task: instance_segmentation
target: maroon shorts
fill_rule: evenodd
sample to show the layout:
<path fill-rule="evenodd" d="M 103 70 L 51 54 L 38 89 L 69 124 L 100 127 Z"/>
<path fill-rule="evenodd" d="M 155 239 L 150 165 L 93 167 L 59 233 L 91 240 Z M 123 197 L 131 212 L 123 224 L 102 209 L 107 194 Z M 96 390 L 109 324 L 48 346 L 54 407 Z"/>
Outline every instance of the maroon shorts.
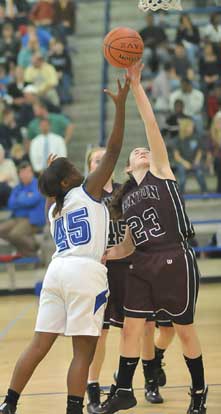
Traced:
<path fill-rule="evenodd" d="M 172 249 L 170 248 L 159 251 L 145 253 L 137 251 L 133 259 L 133 265 L 127 280 L 125 299 L 124 306 L 125 312 L 125 316 L 139 318 L 146 318 L 149 320 L 156 320 L 161 324 L 172 322 L 185 325 L 193 323 L 196 302 L 198 293 L 199 283 L 199 272 L 194 252 L 191 248 L 185 247 L 177 246 Z"/>
<path fill-rule="evenodd" d="M 122 328 L 124 319 L 124 307 L 126 278 L 128 277 L 130 263 L 125 262 L 121 261 L 111 261 L 107 262 L 108 274 L 108 278 L 110 294 L 104 317 L 103 329 L 108 329 L 110 325 Z"/>

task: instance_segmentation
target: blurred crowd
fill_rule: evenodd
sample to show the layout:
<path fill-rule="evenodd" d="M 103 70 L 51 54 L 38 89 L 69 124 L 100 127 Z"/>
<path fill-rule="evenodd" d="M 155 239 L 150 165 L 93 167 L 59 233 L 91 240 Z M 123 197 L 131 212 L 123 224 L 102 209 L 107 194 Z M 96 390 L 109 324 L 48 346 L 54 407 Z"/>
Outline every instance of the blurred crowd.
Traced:
<path fill-rule="evenodd" d="M 221 194 L 221 14 L 215 13 L 206 16 L 207 24 L 200 24 L 201 20 L 196 16 L 196 25 L 188 14 L 183 14 L 179 17 L 178 25 L 171 38 L 171 30 L 168 30 L 167 18 L 168 14 L 164 14 L 160 21 L 156 13 L 146 14 L 146 25 L 140 32 L 145 45 L 144 60 L 145 66 L 144 75 L 147 91 L 150 94 L 157 117 L 168 146 L 170 158 L 182 192 L 184 192 L 187 178 L 190 174 L 197 179 L 201 193 L 208 192 L 206 177 L 215 174 L 217 179 L 216 191 Z"/>
<path fill-rule="evenodd" d="M 0 223 L 0 238 L 7 240 L 22 254 L 34 255 L 38 248 L 34 235 L 42 231 L 44 224 L 44 201 L 38 192 L 37 177 L 46 165 L 49 153 L 55 153 L 61 156 L 67 156 L 67 144 L 73 139 L 75 126 L 72 119 L 65 115 L 65 108 L 74 102 L 74 74 L 72 61 L 74 56 L 73 44 L 72 40 L 76 30 L 76 5 L 75 0 L 0 0 L 0 208 L 9 208 L 13 214 L 10 219 Z"/>

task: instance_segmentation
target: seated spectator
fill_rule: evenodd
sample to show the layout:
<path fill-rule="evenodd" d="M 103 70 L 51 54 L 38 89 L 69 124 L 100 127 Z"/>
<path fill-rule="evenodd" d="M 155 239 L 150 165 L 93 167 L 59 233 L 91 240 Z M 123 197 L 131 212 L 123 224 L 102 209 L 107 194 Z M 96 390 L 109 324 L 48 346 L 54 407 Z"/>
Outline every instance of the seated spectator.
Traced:
<path fill-rule="evenodd" d="M 153 14 L 148 13 L 146 17 L 147 26 L 140 31 L 140 35 L 143 39 L 145 48 L 144 55 L 144 62 L 146 59 L 146 64 L 150 66 L 152 72 L 157 72 L 160 61 L 161 62 L 166 63 L 169 59 L 167 48 L 167 36 L 163 28 L 154 24 L 154 18 Z"/>
<path fill-rule="evenodd" d="M 58 84 L 58 77 L 56 71 L 53 66 L 45 61 L 43 56 L 39 53 L 33 54 L 32 62 L 32 66 L 28 67 L 25 71 L 25 81 L 32 84 L 36 87 L 38 95 L 46 98 L 50 101 L 55 105 L 59 105 L 59 99 L 57 93 L 56 88 Z"/>
<path fill-rule="evenodd" d="M 34 109 L 33 108 L 34 104 L 39 102 L 39 99 L 37 94 L 37 90 L 35 86 L 31 84 L 28 85 L 23 88 L 24 101 L 23 103 L 20 107 L 18 115 L 18 124 L 22 129 L 22 135 L 23 133 L 25 138 L 26 137 L 27 131 L 27 126 L 35 117 Z M 48 112 L 59 113 L 60 113 L 60 108 L 54 105 L 49 101 L 46 99 L 41 99 L 42 102 L 45 106 L 47 108 Z"/>
<path fill-rule="evenodd" d="M 39 26 L 50 29 L 53 23 L 54 17 L 54 3 L 53 5 L 54 0 L 41 0 L 36 2 L 36 3 L 33 7 L 30 14 L 30 20 L 34 22 L 37 26 Z"/>
<path fill-rule="evenodd" d="M 13 161 L 17 168 L 21 163 L 21 162 L 26 161 L 30 161 L 29 158 L 28 154 L 26 153 L 23 145 L 21 144 L 14 144 L 11 150 L 10 155 Z"/>
<path fill-rule="evenodd" d="M 51 132 L 50 127 L 50 123 L 47 117 L 40 120 L 40 126 L 41 134 L 37 136 L 31 141 L 29 154 L 30 158 L 33 168 L 34 172 L 38 174 L 42 171 L 47 167 L 47 161 L 50 154 L 55 154 L 59 157 L 67 157 L 67 151 L 65 143 L 63 137 L 62 137 Z"/>
<path fill-rule="evenodd" d="M 33 55 L 39 52 L 42 56 L 46 57 L 47 56 L 47 52 L 44 48 L 40 47 L 40 44 L 37 35 L 33 33 L 31 33 L 29 37 L 29 40 L 27 46 L 21 48 L 18 54 L 17 64 L 23 68 L 25 69 L 30 66 L 31 66 L 32 62 Z"/>
<path fill-rule="evenodd" d="M 17 249 L 18 253 L 27 256 L 32 256 L 36 254 L 39 247 L 35 239 L 34 235 L 42 230 L 45 224 L 45 200 L 38 190 L 38 182 L 33 173 L 32 166 L 28 162 L 24 162 L 19 165 L 18 170 L 19 178 L 20 182 L 11 192 L 8 203 L 8 207 L 12 213 L 11 218 L 6 221 L 0 223 L 0 238 L 8 241 Z"/>
<path fill-rule="evenodd" d="M 205 38 L 216 45 L 217 43 L 221 43 L 221 17 L 220 13 L 212 13 L 210 17 L 210 22 L 205 29 L 204 34 Z"/>
<path fill-rule="evenodd" d="M 6 207 L 7 205 L 10 194 L 13 187 L 18 184 L 18 177 L 16 168 L 14 162 L 10 159 L 6 159 L 5 157 L 5 153 L 4 149 L 2 145 L 0 145 L 0 208 Z"/>
<path fill-rule="evenodd" d="M 219 110 L 221 110 L 221 81 L 218 81 L 214 86 L 213 90 L 210 93 L 207 98 L 207 114 L 209 118 L 209 124 L 213 118 L 218 111 Z"/>
<path fill-rule="evenodd" d="M 168 112 L 169 106 L 169 98 L 171 93 L 180 83 L 176 75 L 176 73 L 174 67 L 169 63 L 165 63 L 164 67 L 160 70 L 158 74 L 153 81 L 152 86 L 152 97 L 154 101 L 154 108 L 157 112 L 158 111 Z"/>
<path fill-rule="evenodd" d="M 177 43 L 175 46 L 174 55 L 171 59 L 171 63 L 172 65 L 175 69 L 178 79 L 187 78 L 191 80 L 194 78 L 194 73 L 192 69 L 191 64 L 187 56 L 185 46 L 181 43 Z"/>
<path fill-rule="evenodd" d="M 219 79 L 220 77 L 221 67 L 221 63 L 220 63 L 212 43 L 206 43 L 204 46 L 202 56 L 200 60 L 200 69 L 199 73 L 200 73 L 202 84 L 204 88 L 206 91 L 211 90 Z"/>
<path fill-rule="evenodd" d="M 178 100 L 175 101 L 174 107 L 174 111 L 170 114 L 166 120 L 165 131 L 169 138 L 173 139 L 178 137 L 180 128 L 179 121 L 182 119 L 191 119 L 191 118 L 184 114 L 184 106 L 183 101 L 182 101 L 178 99 Z"/>
<path fill-rule="evenodd" d="M 28 15 L 30 11 L 30 6 L 28 1 L 26 0 L 13 0 L 14 6 L 16 10 L 15 18 L 14 19 L 16 28 L 17 28 L 21 25 L 26 25 L 28 21 Z"/>
<path fill-rule="evenodd" d="M 190 119 L 184 119 L 179 121 L 180 125 L 179 138 L 178 138 L 174 147 L 174 159 L 176 163 L 176 174 L 178 179 L 180 191 L 183 192 L 185 191 L 185 186 L 188 173 L 191 172 L 193 173 L 197 180 L 201 190 L 203 193 L 207 192 L 207 187 L 204 175 L 203 167 L 202 162 L 203 153 L 200 141 L 194 132 L 194 122 Z"/>
<path fill-rule="evenodd" d="M 0 98 L 4 98 L 7 94 L 7 88 L 10 83 L 11 83 L 12 79 L 12 77 L 7 73 L 6 66 L 4 65 L 0 65 Z"/>
<path fill-rule="evenodd" d="M 19 40 L 16 38 L 13 26 L 11 23 L 5 23 L 5 24 L 2 28 L 2 35 L 0 41 L 0 55 L 5 57 L 5 63 L 9 66 L 11 63 L 16 64 L 18 51 L 19 53 L 20 44 Z"/>
<path fill-rule="evenodd" d="M 9 84 L 7 90 L 8 94 L 7 99 L 7 103 L 12 106 L 13 110 L 17 111 L 15 112 L 17 113 L 20 109 L 21 106 L 24 102 L 24 96 L 23 92 L 24 88 L 27 84 L 24 80 L 24 71 L 22 67 L 18 66 L 17 65 L 15 72 L 15 77 L 14 81 Z"/>
<path fill-rule="evenodd" d="M 41 118 L 48 118 L 50 123 L 51 131 L 52 132 L 63 137 L 66 144 L 68 144 L 72 139 L 75 126 L 72 121 L 62 114 L 49 113 L 45 104 L 39 101 L 33 105 L 34 110 L 35 118 L 28 126 L 28 139 L 31 140 L 41 133 L 40 126 L 40 122 Z"/>
<path fill-rule="evenodd" d="M 197 52 L 199 51 L 200 45 L 200 35 L 198 27 L 193 24 L 189 15 L 185 14 L 182 14 L 180 18 L 179 26 L 177 31 L 176 38 L 176 43 L 181 43 L 184 45 L 187 52 L 188 58 L 191 63 L 193 66 L 196 64 L 197 58 Z"/>
<path fill-rule="evenodd" d="M 71 91 L 72 87 L 72 65 L 71 60 L 69 55 L 65 49 L 64 44 L 60 41 L 56 41 L 51 47 L 51 53 L 50 51 L 48 62 L 56 69 L 59 81 L 57 88 L 57 90 L 60 100 L 60 104 L 68 104 L 72 103 L 73 99 Z"/>
<path fill-rule="evenodd" d="M 34 23 L 30 22 L 29 23 L 26 29 L 25 33 L 22 34 L 22 47 L 27 47 L 27 46 L 29 42 L 30 36 L 37 36 L 40 45 L 40 49 L 41 48 L 45 50 L 48 50 L 51 42 L 52 42 L 53 38 L 51 34 L 46 30 L 42 28 L 38 27 L 36 27 Z"/>
<path fill-rule="evenodd" d="M 203 128 L 204 126 L 202 113 L 204 104 L 204 95 L 200 90 L 193 88 L 191 81 L 187 79 L 183 79 L 181 82 L 181 88 L 173 92 L 170 97 L 170 109 L 172 112 L 176 100 L 180 100 L 183 101 L 184 107 L 184 113 L 189 116 L 193 119 L 196 125 L 196 131 L 199 137 L 201 137 L 203 132 Z"/>
<path fill-rule="evenodd" d="M 58 32 L 63 36 L 64 35 L 70 35 L 75 33 L 76 31 L 76 6 L 75 2 L 72 1 L 74 0 L 55 0 L 54 6 L 54 24 L 57 25 Z"/>
<path fill-rule="evenodd" d="M 22 138 L 20 130 L 16 122 L 14 112 L 11 108 L 6 108 L 3 112 L 3 120 L 1 124 L 0 125 L 0 143 L 3 147 L 6 153 L 6 157 L 10 155 L 10 151 L 13 145 L 14 144 L 19 142 L 20 143 L 22 142 Z"/>
<path fill-rule="evenodd" d="M 212 121 L 210 133 L 211 133 L 212 149 L 214 164 L 214 169 L 217 179 L 217 190 L 216 188 L 217 193 L 221 193 L 221 111 L 217 112 Z"/>

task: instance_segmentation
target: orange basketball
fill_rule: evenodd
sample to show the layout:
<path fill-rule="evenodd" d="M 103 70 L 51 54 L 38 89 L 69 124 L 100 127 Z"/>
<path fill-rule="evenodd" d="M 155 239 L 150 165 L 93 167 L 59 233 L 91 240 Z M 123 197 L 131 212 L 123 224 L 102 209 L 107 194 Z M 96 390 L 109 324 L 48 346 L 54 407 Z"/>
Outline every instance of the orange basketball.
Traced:
<path fill-rule="evenodd" d="M 140 35 L 134 30 L 129 28 L 123 27 L 118 27 L 109 32 L 104 39 L 103 45 L 104 55 L 108 62 L 112 65 L 119 68 L 127 68 L 131 66 L 141 59 L 143 53 L 144 47 L 143 41 Z"/>

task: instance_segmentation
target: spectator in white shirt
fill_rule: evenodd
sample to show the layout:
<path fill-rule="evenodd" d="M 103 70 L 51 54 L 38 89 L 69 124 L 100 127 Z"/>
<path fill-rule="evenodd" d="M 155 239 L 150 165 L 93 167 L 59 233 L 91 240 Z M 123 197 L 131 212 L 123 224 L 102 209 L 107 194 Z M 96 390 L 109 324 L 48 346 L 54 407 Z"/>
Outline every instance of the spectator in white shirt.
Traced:
<path fill-rule="evenodd" d="M 201 137 L 203 133 L 203 117 L 202 113 L 204 104 L 204 96 L 202 92 L 197 89 L 193 88 L 191 81 L 187 79 L 183 79 L 181 83 L 181 88 L 173 92 L 170 97 L 170 102 L 169 106 L 171 111 L 173 110 L 175 102 L 179 100 L 183 101 L 184 107 L 184 114 L 191 117 L 194 120 L 198 136 Z"/>
<path fill-rule="evenodd" d="M 210 18 L 210 24 L 207 25 L 204 32 L 204 37 L 208 40 L 213 43 L 221 43 L 221 17 L 220 13 L 213 13 Z"/>
<path fill-rule="evenodd" d="M 50 123 L 47 117 L 40 120 L 40 128 L 42 133 L 34 138 L 31 142 L 29 156 L 35 173 L 40 173 L 43 169 L 47 167 L 47 161 L 48 157 L 51 153 L 55 154 L 59 157 L 67 157 L 67 150 L 66 145 L 64 139 L 60 136 L 51 132 L 50 129 Z"/>

